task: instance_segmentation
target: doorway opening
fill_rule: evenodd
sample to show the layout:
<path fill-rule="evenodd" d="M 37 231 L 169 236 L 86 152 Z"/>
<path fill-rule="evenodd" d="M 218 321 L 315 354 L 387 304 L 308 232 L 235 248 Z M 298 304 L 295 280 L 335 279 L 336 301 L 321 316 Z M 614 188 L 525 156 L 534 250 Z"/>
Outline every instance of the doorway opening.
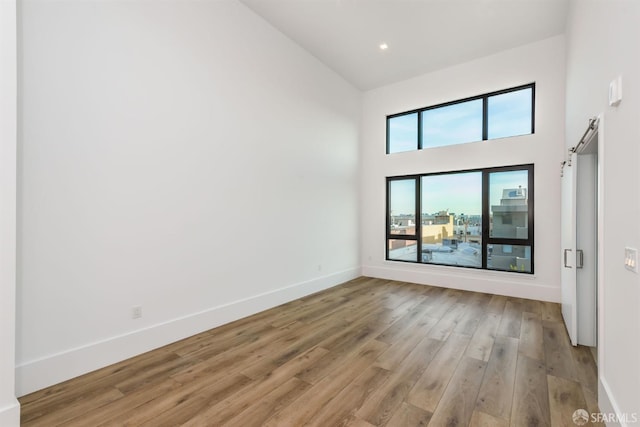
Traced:
<path fill-rule="evenodd" d="M 590 119 L 588 128 L 576 146 L 569 149 L 567 158 L 562 164 L 562 208 L 561 223 L 562 259 L 563 265 L 561 279 L 562 314 L 572 346 L 581 345 L 590 348 L 595 360 L 602 359 L 596 350 L 602 337 L 599 333 L 599 321 L 600 317 L 598 307 L 603 299 L 601 269 L 603 257 L 601 245 L 603 232 L 602 227 L 603 206 L 602 202 L 603 132 L 603 116 Z"/>
<path fill-rule="evenodd" d="M 597 343 L 598 267 L 598 225 L 599 195 L 598 128 L 588 140 L 577 148 L 576 217 L 576 249 L 578 259 L 576 273 L 576 296 L 577 318 L 577 343 L 590 347 L 597 364 Z"/>

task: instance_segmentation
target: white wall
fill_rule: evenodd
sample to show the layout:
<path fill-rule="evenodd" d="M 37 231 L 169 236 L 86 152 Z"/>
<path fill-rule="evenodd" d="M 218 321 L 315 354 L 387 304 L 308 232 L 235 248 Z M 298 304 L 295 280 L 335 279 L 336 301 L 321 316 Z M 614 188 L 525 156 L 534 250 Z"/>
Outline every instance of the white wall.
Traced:
<path fill-rule="evenodd" d="M 1 0 L 0 5 L 0 350 L 0 426 L 19 426 L 19 404 L 15 397 L 15 325 L 16 259 L 16 163 L 17 67 L 16 44 L 16 0 Z"/>
<path fill-rule="evenodd" d="M 428 74 L 403 82 L 366 92 L 363 99 L 361 173 L 362 221 L 361 225 L 363 273 L 366 275 L 470 290 L 554 301 L 559 301 L 559 227 L 560 185 L 559 166 L 564 150 L 564 121 L 565 67 L 564 36 L 558 36 L 543 41 Z M 438 266 L 401 263 L 385 260 L 385 177 L 398 175 L 447 171 L 518 164 L 535 163 L 535 276 L 502 272 L 493 272 Z M 498 140 L 385 155 L 386 115 L 464 98 L 532 82 L 536 82 L 536 101 L 535 134 Z"/>
<path fill-rule="evenodd" d="M 24 0 L 20 14 L 22 67 L 19 173 L 19 259 L 17 388 L 21 395 L 217 325 L 359 276 L 358 226 L 358 136 L 360 93 L 237 1 L 104 2 Z M 133 321 L 130 309 L 141 304 L 144 317 Z"/>
<path fill-rule="evenodd" d="M 604 152 L 599 152 L 603 173 L 604 228 L 602 241 L 604 258 L 599 306 L 599 372 L 601 384 L 599 399 L 601 409 L 640 417 L 640 277 L 624 269 L 624 250 L 626 246 L 640 248 L 640 178 L 638 167 L 640 160 L 640 60 L 637 44 L 640 40 L 640 2 L 633 0 L 582 0 L 572 1 L 568 20 L 567 37 L 567 145 L 575 145 L 584 131 L 590 117 L 600 114 L 604 117 Z M 608 102 L 608 83 L 619 75 L 623 76 L 623 99 L 619 107 L 609 107 Z"/>

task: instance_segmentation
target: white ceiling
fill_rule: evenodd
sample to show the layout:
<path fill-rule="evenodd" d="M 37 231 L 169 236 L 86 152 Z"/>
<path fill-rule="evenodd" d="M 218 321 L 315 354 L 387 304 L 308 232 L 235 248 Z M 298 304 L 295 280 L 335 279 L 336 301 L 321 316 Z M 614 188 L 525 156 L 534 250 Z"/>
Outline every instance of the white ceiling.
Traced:
<path fill-rule="evenodd" d="M 239 0 L 358 88 L 367 90 L 416 76 L 428 72 L 464 62 L 563 33 L 569 0 Z M 389 50 L 381 51 L 378 46 L 384 42 L 388 44 Z"/>

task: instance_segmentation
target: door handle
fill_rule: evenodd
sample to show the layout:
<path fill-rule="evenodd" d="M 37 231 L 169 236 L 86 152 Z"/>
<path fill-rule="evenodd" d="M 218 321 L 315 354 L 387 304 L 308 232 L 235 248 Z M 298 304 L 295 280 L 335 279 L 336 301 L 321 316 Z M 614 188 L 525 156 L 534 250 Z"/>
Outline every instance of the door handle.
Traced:
<path fill-rule="evenodd" d="M 583 266 L 584 259 L 583 250 L 577 249 L 577 263 L 576 268 L 580 269 L 583 268 L 584 264 Z"/>
<path fill-rule="evenodd" d="M 567 265 L 567 253 L 573 251 L 570 249 L 564 249 L 564 267 L 567 268 L 573 268 L 569 265 Z"/>

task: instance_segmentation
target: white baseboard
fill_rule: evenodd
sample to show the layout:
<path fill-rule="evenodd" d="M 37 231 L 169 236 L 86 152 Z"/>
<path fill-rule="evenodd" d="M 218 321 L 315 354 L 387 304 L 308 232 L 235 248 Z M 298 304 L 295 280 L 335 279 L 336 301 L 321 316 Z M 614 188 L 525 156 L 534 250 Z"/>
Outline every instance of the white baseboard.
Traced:
<path fill-rule="evenodd" d="M 20 405 L 18 401 L 14 399 L 14 402 L 8 404 L 7 406 L 0 408 L 0 426 L 5 427 L 19 427 L 20 423 Z"/>
<path fill-rule="evenodd" d="M 627 427 L 640 425 L 640 414 L 624 414 L 618 405 L 605 378 L 601 377 L 600 376 L 598 384 L 598 405 L 601 413 L 609 416 L 605 426 L 609 427 Z M 620 422 L 616 418 L 616 414 L 622 422 Z M 636 419 L 632 420 L 635 415 Z"/>
<path fill-rule="evenodd" d="M 453 269 L 449 267 L 435 266 L 429 266 L 428 270 L 415 271 L 410 268 L 397 267 L 363 266 L 363 276 L 394 280 L 478 292 L 488 293 L 543 301 L 560 302 L 560 286 L 543 285 L 535 283 L 535 276 L 522 274 L 466 269 Z"/>
<path fill-rule="evenodd" d="M 135 331 L 24 363 L 16 366 L 16 394 L 21 396 L 118 362 L 179 340 L 282 304 L 340 284 L 360 276 L 361 272 L 359 267 L 342 271 L 250 297 L 171 320 Z M 0 426 L 6 426 L 0 422 Z"/>
<path fill-rule="evenodd" d="M 601 413 L 619 413 L 617 406 L 610 397 L 610 390 L 606 382 L 607 381 L 600 377 L 598 384 L 598 406 Z M 620 423 L 614 421 L 606 423 L 607 427 L 619 427 Z"/>

